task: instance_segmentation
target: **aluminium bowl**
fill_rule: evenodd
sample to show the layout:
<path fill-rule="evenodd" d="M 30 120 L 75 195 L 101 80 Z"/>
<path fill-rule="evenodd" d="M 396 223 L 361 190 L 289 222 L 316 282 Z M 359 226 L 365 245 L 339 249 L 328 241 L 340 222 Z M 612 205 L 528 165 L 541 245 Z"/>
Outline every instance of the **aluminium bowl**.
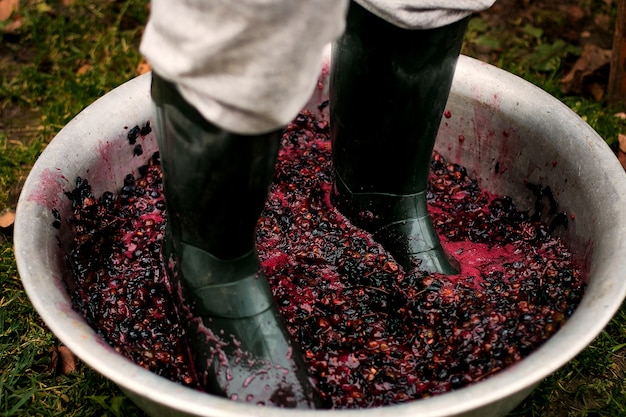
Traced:
<path fill-rule="evenodd" d="M 463 55 L 459 60 L 445 116 L 442 120 L 436 149 L 449 160 L 464 165 L 487 191 L 511 196 L 521 209 L 531 209 L 535 198 L 524 184 L 531 182 L 550 187 L 561 209 L 571 215 L 568 228 L 561 235 L 587 271 L 587 289 L 581 303 L 566 325 L 543 345 L 522 361 L 475 384 L 438 396 L 398 405 L 358 410 L 289 410 L 244 404 L 192 390 L 153 374 L 117 353 L 101 339 L 79 314 L 74 311 L 63 281 L 66 270 L 64 255 L 72 239 L 69 227 L 52 227 L 57 215 L 66 220 L 71 213 L 71 204 L 64 192 L 73 189 L 76 176 L 88 179 L 96 196 L 107 190 L 120 190 L 125 174 L 135 173 L 157 148 L 153 133 L 138 139 L 144 150 L 142 156 L 134 156 L 125 134 L 135 125 L 142 126 L 154 117 L 149 93 L 150 75 L 146 74 L 125 83 L 90 105 L 63 128 L 44 151 L 30 172 L 19 200 L 14 230 L 14 245 L 19 274 L 30 300 L 51 331 L 85 363 L 115 383 L 138 405 L 152 416 L 210 416 L 229 417 L 252 416 L 370 417 L 503 416 L 513 409 L 545 378 L 584 350 L 609 322 L 626 296 L 626 175 L 611 150 L 592 128 L 566 106 L 542 90 L 511 74 Z M 317 107 L 327 99 L 329 58 L 327 52 L 318 87 L 307 106 L 322 117 L 328 117 L 327 110 Z"/>

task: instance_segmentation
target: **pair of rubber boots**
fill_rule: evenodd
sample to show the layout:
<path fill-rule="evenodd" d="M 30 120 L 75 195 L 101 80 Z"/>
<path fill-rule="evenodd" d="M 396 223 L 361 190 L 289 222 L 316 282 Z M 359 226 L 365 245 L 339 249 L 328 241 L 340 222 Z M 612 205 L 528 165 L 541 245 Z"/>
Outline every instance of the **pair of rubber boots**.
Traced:
<path fill-rule="evenodd" d="M 174 85 L 153 73 L 152 96 L 157 108 L 156 129 L 160 151 L 168 216 L 164 255 L 182 284 L 183 298 L 190 309 L 186 321 L 199 384 L 212 393 L 241 401 L 285 407 L 315 408 L 320 405 L 304 362 L 279 315 L 255 250 L 255 228 L 272 180 L 281 131 L 252 136 L 243 136 L 222 130 L 206 120 L 180 96 Z M 371 232 L 405 269 L 420 268 L 427 271 L 449 274 L 457 272 L 442 249 L 426 207 L 426 191 L 431 155 L 467 24 L 466 20 L 437 29 L 414 31 L 397 28 L 354 4 L 349 11 L 346 31 L 333 47 L 330 99 L 333 163 L 336 177 L 333 197 L 338 209 L 354 224 Z"/>

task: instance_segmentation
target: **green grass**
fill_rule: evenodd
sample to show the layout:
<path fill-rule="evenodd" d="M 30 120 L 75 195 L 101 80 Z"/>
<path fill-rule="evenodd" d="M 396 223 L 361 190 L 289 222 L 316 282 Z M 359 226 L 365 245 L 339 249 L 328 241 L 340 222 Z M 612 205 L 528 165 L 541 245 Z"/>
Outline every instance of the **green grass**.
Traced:
<path fill-rule="evenodd" d="M 19 141 L 13 141 L 9 142 L 6 135 L 0 132 L 0 190 L 6 190 L 0 193 L 0 208 L 9 206 L 9 202 L 15 200 L 17 196 L 17 190 L 12 189 L 23 177 L 43 147 L 43 142 L 41 139 L 31 143 L 28 146 Z"/>
<path fill-rule="evenodd" d="M 144 23 L 148 13 L 147 1 L 80 1 L 66 8 L 59 2 L 34 1 L 23 6 L 23 25 L 19 31 L 19 42 L 5 42 L 3 46 L 14 51 L 22 49 L 21 56 L 28 61 L 16 63 L 13 77 L 4 77 L 0 92 L 13 102 L 40 109 L 43 120 L 43 125 L 50 134 L 61 128 L 84 107 L 116 86 L 133 77 L 140 58 L 137 47 Z"/>
<path fill-rule="evenodd" d="M 14 115 L 19 119 L 0 134 L 0 208 L 15 208 L 19 186 L 31 166 L 54 134 L 86 106 L 115 87 L 132 78 L 140 61 L 138 44 L 148 12 L 147 1 L 78 1 L 67 8 L 59 1 L 31 1 L 21 3 L 22 26 L 17 32 L 3 36 L 0 51 L 3 58 L 0 79 L 0 105 L 3 113 Z M 117 387 L 80 362 L 76 373 L 65 375 L 49 369 L 51 358 L 50 348 L 59 345 L 59 341 L 47 329 L 27 299 L 16 270 L 11 235 L 0 234 L 0 385 L 0 416 L 142 416 L 141 412 Z"/>
<path fill-rule="evenodd" d="M 62 2 L 34 0 L 21 3 L 22 26 L 17 32 L 3 35 L 0 45 L 0 114 L 16 115 L 15 122 L 0 124 L 8 127 L 0 132 L 0 208 L 15 208 L 19 187 L 29 169 L 54 134 L 86 106 L 115 87 L 132 78 L 141 59 L 137 48 L 148 12 L 146 0 L 79 0 L 70 6 L 64 6 Z M 0 416 L 139 416 L 143 415 L 118 388 L 81 363 L 76 373 L 64 375 L 49 369 L 51 357 L 48 349 L 60 343 L 46 328 L 25 295 L 16 270 L 11 234 L 0 234 L 0 398 Z M 478 56 L 539 86 L 563 101 L 588 122 L 615 150 L 618 133 L 626 133 L 626 122 L 613 116 L 621 108 L 608 106 L 585 95 L 565 95 L 560 90 L 560 78 L 581 52 L 580 46 L 570 44 L 559 38 L 559 29 L 568 23 L 557 13 L 546 11 L 538 14 L 531 23 L 520 19 L 497 26 L 477 17 L 471 21 L 464 53 Z M 514 411 L 514 416 L 626 416 L 626 387 L 624 372 L 626 368 L 626 313 L 623 307 L 594 343 L 558 372 L 546 379 L 532 395 Z M 580 0 L 579 4 L 590 13 L 614 14 L 602 0 Z"/>

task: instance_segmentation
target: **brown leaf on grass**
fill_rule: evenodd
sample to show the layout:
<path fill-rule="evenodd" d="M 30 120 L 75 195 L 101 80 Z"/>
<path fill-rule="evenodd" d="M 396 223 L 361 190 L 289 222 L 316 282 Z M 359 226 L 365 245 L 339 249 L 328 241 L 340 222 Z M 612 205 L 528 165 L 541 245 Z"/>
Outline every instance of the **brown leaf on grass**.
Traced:
<path fill-rule="evenodd" d="M 15 211 L 7 208 L 7 209 L 2 210 L 0 213 L 0 231 L 9 231 L 13 226 L 15 219 Z"/>
<path fill-rule="evenodd" d="M 621 134 L 621 132 L 618 136 L 619 146 L 617 154 L 618 159 L 624 169 L 626 170 L 626 134 Z"/>
<path fill-rule="evenodd" d="M 592 78 L 599 70 L 610 63 L 612 51 L 604 49 L 592 44 L 586 44 L 581 55 L 568 74 L 563 77 L 561 81 L 561 88 L 563 93 L 574 93 L 578 94 L 587 93 L 591 93 L 597 100 L 601 100 L 604 96 L 604 88 L 600 85 L 594 85 Z"/>
<path fill-rule="evenodd" d="M 0 0 L 0 21 L 5 21 L 10 18 L 13 13 L 19 11 L 19 0 Z"/>
<path fill-rule="evenodd" d="M 0 0 L 0 22 L 7 22 L 2 25 L 2 33 L 12 33 L 21 27 L 22 23 L 22 16 L 18 13 L 19 9 L 19 0 Z"/>
<path fill-rule="evenodd" d="M 60 371 L 63 375 L 67 375 L 76 371 L 76 356 L 68 348 L 64 346 L 60 346 L 58 349 L 60 360 Z"/>
<path fill-rule="evenodd" d="M 142 59 L 140 63 L 138 65 L 136 71 L 138 76 L 141 75 L 142 75 L 150 71 L 151 71 L 151 67 L 149 63 L 144 59 Z"/>
<path fill-rule="evenodd" d="M 90 64 L 82 64 L 77 70 L 75 74 L 78 76 L 86 74 L 92 67 L 92 65 Z"/>
<path fill-rule="evenodd" d="M 51 356 L 51 360 L 48 366 L 48 372 L 53 373 L 59 372 L 64 375 L 70 374 L 76 371 L 76 357 L 67 347 L 63 346 L 55 347 L 57 346 L 52 346 L 49 350 Z"/>

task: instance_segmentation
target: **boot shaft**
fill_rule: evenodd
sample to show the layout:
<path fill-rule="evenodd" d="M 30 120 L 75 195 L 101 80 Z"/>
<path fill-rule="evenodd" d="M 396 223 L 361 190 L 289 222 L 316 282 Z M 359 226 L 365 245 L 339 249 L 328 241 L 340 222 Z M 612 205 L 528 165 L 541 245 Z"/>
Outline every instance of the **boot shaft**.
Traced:
<path fill-rule="evenodd" d="M 235 134 L 221 129 L 204 119 L 178 92 L 174 85 L 153 73 L 152 94 L 158 116 L 156 129 L 164 178 L 164 188 L 168 213 L 169 232 L 174 234 L 172 241 L 186 243 L 202 249 L 221 259 L 232 259 L 240 257 L 253 249 L 255 243 L 254 232 L 257 220 L 263 208 L 272 179 L 281 135 L 279 131 L 253 136 Z"/>
<path fill-rule="evenodd" d="M 331 63 L 330 98 L 333 162 L 337 173 L 353 193 L 374 192 L 394 194 L 414 194 L 425 190 L 433 147 L 449 92 L 467 24 L 467 19 L 444 27 L 426 30 L 408 30 L 397 27 L 379 18 L 353 2 L 348 14 L 346 31 L 334 46 Z"/>

